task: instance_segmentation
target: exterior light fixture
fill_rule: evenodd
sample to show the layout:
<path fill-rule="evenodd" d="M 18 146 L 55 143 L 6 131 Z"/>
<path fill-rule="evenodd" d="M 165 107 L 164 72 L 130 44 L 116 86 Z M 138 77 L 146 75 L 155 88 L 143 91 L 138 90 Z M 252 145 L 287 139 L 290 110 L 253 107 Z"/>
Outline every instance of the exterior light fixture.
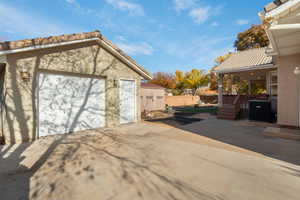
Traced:
<path fill-rule="evenodd" d="M 114 79 L 113 84 L 116 89 L 118 86 L 118 82 L 120 82 L 116 79 Z"/>
<path fill-rule="evenodd" d="M 294 71 L 295 76 L 296 75 L 300 75 L 300 67 L 296 67 Z"/>
<path fill-rule="evenodd" d="M 28 71 L 28 67 L 26 65 L 22 65 L 20 68 L 20 73 L 22 80 L 26 82 L 29 81 L 30 77 L 30 75 Z"/>

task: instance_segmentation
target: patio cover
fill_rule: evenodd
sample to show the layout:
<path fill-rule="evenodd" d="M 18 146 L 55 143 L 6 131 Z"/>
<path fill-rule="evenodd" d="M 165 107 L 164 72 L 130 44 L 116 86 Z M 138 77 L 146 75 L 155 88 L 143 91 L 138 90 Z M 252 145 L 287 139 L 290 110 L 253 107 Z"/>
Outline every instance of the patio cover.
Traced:
<path fill-rule="evenodd" d="M 252 49 L 238 52 L 232 54 L 230 57 L 217 67 L 216 67 L 215 71 L 219 74 L 228 73 L 233 73 L 245 71 L 249 71 L 265 69 L 275 68 L 274 64 L 273 63 L 272 56 L 268 56 L 266 53 L 266 48 L 254 48 L 256 49 Z"/>

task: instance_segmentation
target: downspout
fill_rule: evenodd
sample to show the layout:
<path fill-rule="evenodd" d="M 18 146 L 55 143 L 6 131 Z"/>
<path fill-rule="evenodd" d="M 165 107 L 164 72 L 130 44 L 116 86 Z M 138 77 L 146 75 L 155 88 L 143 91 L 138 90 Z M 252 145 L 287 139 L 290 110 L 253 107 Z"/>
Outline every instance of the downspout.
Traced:
<path fill-rule="evenodd" d="M 3 110 L 5 107 L 4 102 L 4 98 L 3 91 L 4 93 L 5 76 L 5 72 L 7 59 L 6 56 L 0 56 L 0 67 L 1 65 L 0 71 L 0 90 L 1 91 L 0 96 L 0 124 L 1 122 L 0 128 L 1 134 L 0 132 L 0 146 L 2 142 L 4 145 L 5 144 L 4 127 L 4 114 Z M 4 140 L 2 141 L 1 140 L 2 138 Z M 4 68 L 2 69 L 1 69 L 2 67 Z M 2 65 L 3 63 L 3 66 Z"/>
<path fill-rule="evenodd" d="M 295 77 L 299 80 L 297 81 L 298 83 L 298 121 L 299 125 L 298 123 L 299 127 L 300 127 L 300 67 L 296 67 L 294 71 L 294 74 L 298 77 Z"/>

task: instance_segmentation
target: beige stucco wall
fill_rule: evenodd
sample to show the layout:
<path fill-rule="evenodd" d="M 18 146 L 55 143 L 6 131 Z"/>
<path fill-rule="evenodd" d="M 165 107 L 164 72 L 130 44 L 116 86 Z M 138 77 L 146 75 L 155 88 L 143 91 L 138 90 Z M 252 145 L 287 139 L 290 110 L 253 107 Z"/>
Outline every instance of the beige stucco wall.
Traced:
<path fill-rule="evenodd" d="M 152 111 L 165 110 L 165 104 L 166 106 L 165 97 L 165 89 L 145 88 L 141 88 L 141 111 L 145 111 L 144 110 L 148 111 Z M 151 99 L 147 97 L 149 97 L 154 97 Z"/>
<path fill-rule="evenodd" d="M 200 97 L 198 96 L 166 96 L 166 104 L 169 106 L 191 106 L 199 103 Z"/>
<path fill-rule="evenodd" d="M 11 143 L 25 141 L 30 141 L 38 138 L 36 131 L 37 118 L 36 107 L 36 102 L 37 72 L 44 70 L 72 73 L 84 75 L 100 76 L 106 79 L 106 125 L 109 127 L 119 125 L 119 86 L 115 84 L 120 78 L 133 79 L 137 80 L 137 112 L 138 120 L 140 120 L 140 95 L 139 91 L 141 78 L 138 74 L 97 44 L 92 42 L 78 44 L 61 47 L 8 55 L 7 60 L 4 91 L 6 108 L 4 113 L 3 132 L 7 143 Z M 29 68 L 31 77 L 28 84 L 21 79 L 19 70 L 24 64 Z"/>
<path fill-rule="evenodd" d="M 280 56 L 277 58 L 278 74 L 278 124 L 292 126 L 299 126 L 299 91 L 300 83 L 299 81 L 300 77 L 295 76 L 294 71 L 295 67 L 300 65 L 300 54 L 295 55 L 287 56 Z"/>

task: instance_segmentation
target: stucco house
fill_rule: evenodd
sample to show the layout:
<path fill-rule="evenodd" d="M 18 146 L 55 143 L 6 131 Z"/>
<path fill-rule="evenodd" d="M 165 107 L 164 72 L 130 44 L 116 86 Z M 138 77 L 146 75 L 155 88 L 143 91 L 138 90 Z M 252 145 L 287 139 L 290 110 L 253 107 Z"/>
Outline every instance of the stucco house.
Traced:
<path fill-rule="evenodd" d="M 166 94 L 165 88 L 162 87 L 158 85 L 150 83 L 142 83 L 141 86 L 141 111 L 156 111 L 165 110 L 166 104 L 165 98 Z"/>
<path fill-rule="evenodd" d="M 277 0 L 266 6 L 264 10 L 259 15 L 265 26 L 265 29 L 270 40 L 270 47 L 263 49 L 251 50 L 239 53 L 224 62 L 216 71 L 219 75 L 219 103 L 221 114 L 234 118 L 235 116 L 229 113 L 235 113 L 239 108 L 240 104 L 237 96 L 228 98 L 223 93 L 222 80 L 225 74 L 235 74 L 243 77 L 247 80 L 259 79 L 264 81 L 266 85 L 267 96 L 259 98 L 266 98 L 270 100 L 276 101 L 277 123 L 281 125 L 297 127 L 300 127 L 300 70 L 299 72 L 300 63 L 300 0 Z"/>
<path fill-rule="evenodd" d="M 32 39 L 0 43 L 1 89 L 1 110 L 0 133 L 7 143 L 31 141 L 43 136 L 54 134 L 61 134 L 96 128 L 115 126 L 121 124 L 136 122 L 140 120 L 140 85 L 142 79 L 151 79 L 151 75 L 146 70 L 104 37 L 98 30 L 94 32 Z"/>

